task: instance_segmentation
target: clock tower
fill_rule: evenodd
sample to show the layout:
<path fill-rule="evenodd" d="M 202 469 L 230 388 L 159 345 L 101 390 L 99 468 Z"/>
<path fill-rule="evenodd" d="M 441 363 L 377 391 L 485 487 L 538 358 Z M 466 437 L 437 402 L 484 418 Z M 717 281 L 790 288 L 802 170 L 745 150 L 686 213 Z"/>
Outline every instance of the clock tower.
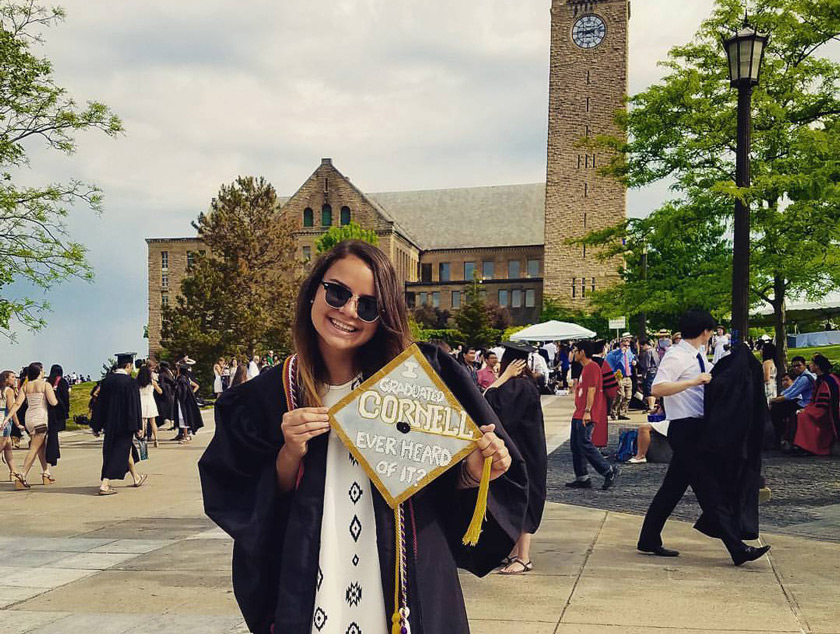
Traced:
<path fill-rule="evenodd" d="M 545 224 L 544 281 L 544 297 L 557 299 L 566 304 L 581 305 L 593 291 L 618 281 L 618 260 L 599 261 L 592 249 L 566 244 L 566 240 L 583 236 L 590 231 L 614 226 L 626 217 L 626 192 L 624 186 L 611 177 L 601 175 L 598 171 L 608 163 L 609 155 L 603 150 L 596 151 L 581 146 L 581 139 L 603 134 L 617 135 L 621 133 L 615 122 L 616 111 L 625 107 L 627 79 L 629 0 L 552 0 Z"/>

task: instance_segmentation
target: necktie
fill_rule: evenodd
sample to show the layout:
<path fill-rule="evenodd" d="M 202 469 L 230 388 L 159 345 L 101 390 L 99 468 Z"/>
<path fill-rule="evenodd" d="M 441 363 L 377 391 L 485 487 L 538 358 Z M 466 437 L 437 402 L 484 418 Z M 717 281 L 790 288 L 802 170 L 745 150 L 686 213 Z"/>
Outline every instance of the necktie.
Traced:
<path fill-rule="evenodd" d="M 623 354 L 624 360 L 625 372 L 625 376 L 628 377 L 630 376 L 630 369 L 629 364 L 628 353 L 625 351 Z"/>
<path fill-rule="evenodd" d="M 706 372 L 705 363 L 702 354 L 698 352 L 696 356 L 700 366 L 701 372 L 704 373 Z"/>

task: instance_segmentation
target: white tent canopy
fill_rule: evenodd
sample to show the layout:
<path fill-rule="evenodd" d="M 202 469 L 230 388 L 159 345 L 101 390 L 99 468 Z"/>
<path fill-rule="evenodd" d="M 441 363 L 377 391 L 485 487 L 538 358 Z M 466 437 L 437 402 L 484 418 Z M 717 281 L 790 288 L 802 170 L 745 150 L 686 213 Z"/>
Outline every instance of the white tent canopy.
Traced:
<path fill-rule="evenodd" d="M 511 340 L 516 341 L 550 341 L 588 339 L 596 336 L 596 333 L 573 323 L 552 320 L 543 323 L 530 326 L 518 332 L 511 336 Z"/>

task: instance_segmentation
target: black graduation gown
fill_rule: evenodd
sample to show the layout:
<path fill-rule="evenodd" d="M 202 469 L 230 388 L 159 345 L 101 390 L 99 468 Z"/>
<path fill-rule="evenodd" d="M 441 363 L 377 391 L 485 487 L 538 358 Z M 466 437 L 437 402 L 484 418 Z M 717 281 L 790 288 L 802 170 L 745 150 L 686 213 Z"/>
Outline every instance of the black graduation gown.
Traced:
<path fill-rule="evenodd" d="M 186 425 L 194 433 L 203 426 L 201 414 L 195 396 L 188 378 L 184 376 L 179 376 L 175 383 L 175 403 L 173 420 L 175 421 L 176 426 L 180 426 L 180 414 L 182 411 Z"/>
<path fill-rule="evenodd" d="M 216 434 L 198 463 L 206 513 L 234 539 L 233 562 L 233 589 L 250 631 L 265 634 L 274 622 L 276 634 L 311 634 L 324 496 L 327 434 L 310 441 L 298 490 L 281 496 L 276 487 L 275 459 L 282 444 L 281 421 L 286 408 L 281 365 L 223 393 L 216 403 Z M 415 526 L 416 540 L 409 539 L 408 592 L 413 634 L 466 634 L 469 629 L 456 567 L 464 568 L 479 576 L 487 574 L 509 553 L 522 528 L 527 502 L 527 476 L 523 461 L 497 418 L 472 381 L 465 368 L 437 347 L 421 344 L 425 356 L 477 423 L 496 423 L 496 431 L 509 445 L 513 461 L 510 471 L 491 483 L 487 516 L 478 545 L 472 549 L 460 543 L 474 509 L 477 490 L 456 490 L 458 468 L 452 468 L 405 503 L 407 526 Z M 395 552 L 393 513 L 376 489 L 372 487 L 380 562 L 387 615 L 392 615 Z"/>
<path fill-rule="evenodd" d="M 122 480 L 128 471 L 128 461 L 134 435 L 142 429 L 141 404 L 138 384 L 130 375 L 114 372 L 109 374 L 101 383 L 94 418 L 91 427 L 96 431 L 104 431 L 102 478 Z"/>
<path fill-rule="evenodd" d="M 161 389 L 162 393 L 153 392 L 159 414 L 157 418 L 156 422 L 160 427 L 165 420 L 174 420 L 173 411 L 173 406 L 175 398 L 175 381 L 171 374 L 162 371 L 159 375 L 158 384 Z"/>
<path fill-rule="evenodd" d="M 757 539 L 759 535 L 758 490 L 760 485 L 763 436 L 766 420 L 769 415 L 764 387 L 762 366 L 745 344 L 733 348 L 730 354 L 722 358 L 712 370 L 712 381 L 706 386 L 704 396 L 704 428 L 698 450 L 703 452 L 713 474 L 716 478 L 724 500 L 743 539 Z M 697 530 L 713 537 L 719 537 L 715 522 L 706 516 L 701 516 L 695 526 Z"/>
<path fill-rule="evenodd" d="M 527 515 L 522 531 L 533 534 L 540 525 L 546 500 L 547 460 L 545 431 L 539 391 L 531 379 L 524 377 L 509 380 L 499 387 L 488 389 L 484 395 L 499 418 L 524 459 L 528 475 L 529 491 Z"/>
<path fill-rule="evenodd" d="M 69 384 L 62 376 L 54 390 L 58 403 L 56 406 L 48 405 L 48 428 L 46 441 L 45 456 L 46 462 L 55 467 L 60 457 L 60 449 L 58 432 L 66 429 L 66 421 L 69 416 L 70 404 Z"/>

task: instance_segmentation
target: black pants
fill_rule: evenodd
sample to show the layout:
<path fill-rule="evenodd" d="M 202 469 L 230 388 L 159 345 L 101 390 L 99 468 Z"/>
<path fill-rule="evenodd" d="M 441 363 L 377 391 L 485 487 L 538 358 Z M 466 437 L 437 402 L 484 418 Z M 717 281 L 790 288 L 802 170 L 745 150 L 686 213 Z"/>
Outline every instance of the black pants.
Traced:
<path fill-rule="evenodd" d="M 708 459 L 696 452 L 697 441 L 702 431 L 703 419 L 688 419 L 671 420 L 668 432 L 668 438 L 674 452 L 664 479 L 646 514 L 638 543 L 640 548 L 651 549 L 662 545 L 661 533 L 668 518 L 685 493 L 690 484 L 704 513 L 704 524 L 713 527 L 731 555 L 746 548 L 731 512 L 724 503 L 723 496 Z"/>
<path fill-rule="evenodd" d="M 783 439 L 792 444 L 796 431 L 796 413 L 800 408 L 798 401 L 786 400 L 785 401 L 773 402 L 770 407 L 770 415 L 774 431 L 774 448 L 779 448 Z"/>

